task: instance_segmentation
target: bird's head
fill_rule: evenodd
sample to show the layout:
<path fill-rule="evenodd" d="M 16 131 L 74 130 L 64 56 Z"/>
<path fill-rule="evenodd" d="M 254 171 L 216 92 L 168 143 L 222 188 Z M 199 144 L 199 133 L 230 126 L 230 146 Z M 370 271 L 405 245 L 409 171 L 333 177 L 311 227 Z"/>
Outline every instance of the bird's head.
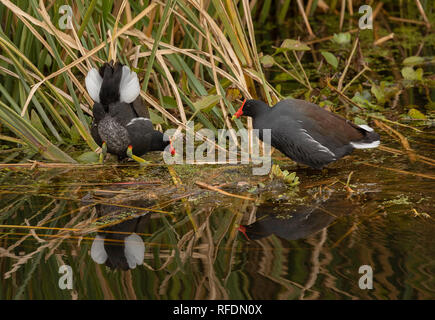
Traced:
<path fill-rule="evenodd" d="M 244 116 L 248 116 L 253 117 L 259 113 L 262 109 L 266 109 L 264 108 L 269 106 L 262 101 L 250 99 L 249 100 L 245 99 L 244 100 L 242 104 L 235 114 L 233 115 L 232 120 L 234 120 L 239 117 L 243 115 Z"/>

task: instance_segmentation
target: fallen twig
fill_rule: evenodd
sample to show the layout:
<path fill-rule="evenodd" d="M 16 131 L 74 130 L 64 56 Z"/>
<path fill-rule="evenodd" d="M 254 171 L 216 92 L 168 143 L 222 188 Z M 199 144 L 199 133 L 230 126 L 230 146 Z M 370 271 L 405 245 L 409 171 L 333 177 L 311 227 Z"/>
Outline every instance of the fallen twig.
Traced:
<path fill-rule="evenodd" d="M 379 39 L 374 42 L 374 43 L 372 44 L 376 46 L 381 44 L 385 42 L 394 38 L 394 33 L 390 33 L 390 34 Z"/>
<path fill-rule="evenodd" d="M 375 119 L 374 122 L 377 126 L 386 132 L 391 135 L 395 135 L 400 141 L 403 147 L 406 151 L 411 162 L 415 162 L 416 160 L 416 156 L 414 151 L 410 146 L 408 140 L 400 133 L 394 129 L 387 125 L 381 121 Z"/>
<path fill-rule="evenodd" d="M 429 165 L 435 166 L 435 160 L 427 157 L 416 154 L 416 160 Z M 380 150 L 395 154 L 398 154 L 402 155 L 406 153 L 401 150 L 388 147 L 382 145 L 377 148 L 380 149 Z"/>
<path fill-rule="evenodd" d="M 348 59 L 344 70 L 339 80 L 337 88 L 340 92 L 341 91 L 343 86 L 343 82 L 349 67 L 355 52 L 359 42 L 359 38 L 357 37 L 356 39 L 350 55 Z"/>
<path fill-rule="evenodd" d="M 411 172 L 393 168 L 385 167 L 368 163 L 363 162 L 362 164 L 373 167 L 383 169 L 400 173 L 404 174 L 417 176 L 430 179 L 434 179 L 435 181 L 435 176 L 426 174 L 416 173 Z"/>
<path fill-rule="evenodd" d="M 199 186 L 203 188 L 218 192 L 224 195 L 241 199 L 246 200 L 250 200 L 254 201 L 255 199 L 250 197 L 233 194 L 222 190 L 218 188 L 207 184 L 199 181 L 194 182 Z"/>

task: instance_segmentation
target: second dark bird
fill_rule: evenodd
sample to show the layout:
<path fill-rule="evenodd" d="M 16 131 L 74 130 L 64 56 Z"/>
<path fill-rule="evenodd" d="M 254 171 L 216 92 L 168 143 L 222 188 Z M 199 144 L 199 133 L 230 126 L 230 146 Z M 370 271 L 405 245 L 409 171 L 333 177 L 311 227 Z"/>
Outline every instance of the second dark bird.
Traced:
<path fill-rule="evenodd" d="M 91 133 L 96 143 L 109 153 L 117 155 L 120 160 L 129 157 L 139 162 L 145 162 L 142 158 L 137 157 L 151 151 L 163 151 L 170 143 L 169 138 L 159 131 L 155 130 L 152 125 L 147 107 L 144 104 L 140 95 L 140 87 L 138 78 L 136 73 L 130 70 L 128 66 L 123 65 L 118 62 L 114 64 L 111 62 L 105 64 L 98 70 L 94 68 L 90 70 L 85 80 L 87 91 L 95 103 L 93 109 L 94 118 L 91 129 Z M 175 152 L 171 147 L 171 153 Z"/>
<path fill-rule="evenodd" d="M 262 101 L 256 100 L 246 100 L 232 118 L 237 118 L 243 115 L 253 118 L 253 129 L 259 129 L 259 138 L 263 140 L 264 129 L 271 129 L 271 145 L 296 162 L 304 164 L 316 169 L 321 169 L 328 164 L 348 155 L 355 149 L 376 148 L 380 143 L 380 137 L 373 129 L 366 125 L 356 125 L 346 119 L 324 109 L 315 104 L 303 100 L 293 99 L 286 99 L 271 107 Z"/>

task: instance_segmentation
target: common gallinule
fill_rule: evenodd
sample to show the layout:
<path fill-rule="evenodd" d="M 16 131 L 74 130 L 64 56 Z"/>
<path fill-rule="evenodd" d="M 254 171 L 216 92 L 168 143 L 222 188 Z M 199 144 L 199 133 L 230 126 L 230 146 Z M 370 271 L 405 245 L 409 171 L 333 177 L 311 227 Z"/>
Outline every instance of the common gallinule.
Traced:
<path fill-rule="evenodd" d="M 137 189 L 141 183 L 140 181 L 119 182 L 108 185 L 102 190 L 96 190 L 88 192 L 80 201 L 83 206 L 92 206 L 96 212 L 98 227 L 96 236 L 93 241 L 90 252 L 91 257 L 97 264 L 103 264 L 112 269 L 116 269 L 127 270 L 132 269 L 143 264 L 145 250 L 145 246 L 142 236 L 149 225 L 151 213 L 145 212 L 140 208 L 148 208 L 153 207 L 156 203 L 155 194 L 151 192 L 145 192 L 150 188 L 144 187 L 140 193 L 127 195 L 123 191 Z"/>
<path fill-rule="evenodd" d="M 109 63 L 104 63 L 99 70 L 92 68 L 88 73 L 85 80 L 86 86 L 89 94 L 93 100 L 106 106 L 111 105 L 109 104 L 119 102 L 132 103 L 137 98 L 140 93 L 140 87 L 137 75 L 135 72 L 131 71 L 129 67 L 118 62 L 114 64 L 111 60 Z"/>
<path fill-rule="evenodd" d="M 249 225 L 240 225 L 238 229 L 248 240 L 257 240 L 274 234 L 282 239 L 293 240 L 305 238 L 321 230 L 331 224 L 338 216 L 349 214 L 357 208 L 357 204 L 344 198 L 342 194 L 331 195 L 331 198 L 325 199 L 320 198 L 306 205 L 295 205 L 287 203 L 280 204 L 272 203 L 264 203 L 259 206 L 256 211 L 256 221 Z"/>
<path fill-rule="evenodd" d="M 143 264 L 145 247 L 142 238 L 134 232 L 128 233 L 122 230 L 119 234 L 113 231 L 115 233 L 98 234 L 93 241 L 91 249 L 91 256 L 94 261 L 99 264 L 105 264 L 112 269 L 120 269 L 124 270 L 133 269 L 138 265 Z M 131 221 L 132 223 L 136 223 L 136 221 Z"/>
<path fill-rule="evenodd" d="M 92 136 L 95 140 L 103 149 L 107 148 L 107 152 L 117 155 L 120 160 L 126 157 L 129 157 L 141 163 L 146 162 L 139 156 L 151 151 L 163 151 L 170 143 L 169 138 L 159 131 L 153 129 L 152 123 L 148 118 L 136 117 L 130 118 L 125 115 L 132 111 L 128 104 L 120 102 L 111 105 L 107 113 L 101 103 L 96 103 L 93 108 L 94 118 L 94 123 L 91 129 Z M 173 154 L 173 149 L 170 150 Z"/>
<path fill-rule="evenodd" d="M 259 129 L 259 137 L 262 141 L 263 129 L 271 129 L 271 145 L 295 161 L 309 166 L 316 169 L 321 169 L 326 165 L 349 154 L 355 149 L 376 148 L 380 143 L 380 137 L 373 129 L 366 125 L 356 125 L 349 121 L 314 104 L 303 100 L 293 99 L 288 99 L 281 101 L 271 108 L 261 100 L 245 100 L 242 105 L 234 115 L 233 119 L 244 115 L 253 118 L 253 129 Z"/>
<path fill-rule="evenodd" d="M 169 138 L 162 133 L 154 129 L 149 118 L 149 113 L 140 96 L 140 87 L 138 78 L 135 72 L 130 71 L 128 67 L 118 62 L 114 64 L 111 62 L 103 65 L 98 71 L 94 68 L 89 71 L 85 81 L 88 92 L 95 103 L 93 109 L 94 119 L 91 128 L 91 134 L 98 145 L 102 146 L 103 152 L 103 158 L 106 151 L 112 154 L 117 154 L 119 159 L 129 157 L 139 162 L 146 162 L 142 158 L 137 157 L 151 151 L 163 151 L 170 143 Z M 175 152 L 171 147 L 171 154 Z"/>
<path fill-rule="evenodd" d="M 110 225 L 109 227 L 100 228 L 91 246 L 91 256 L 94 261 L 99 264 L 104 264 L 112 269 L 119 269 L 124 270 L 133 269 L 138 265 L 143 265 L 145 249 L 144 241 L 139 234 L 143 233 L 148 222 L 149 224 L 150 214 L 140 214 L 138 217 L 121 219 L 122 214 L 132 214 L 131 211 L 115 206 L 98 204 L 96 207 L 97 215 L 100 219 L 105 216 L 109 216 L 122 222 Z M 130 201 L 122 202 L 123 205 L 138 206 L 145 207 L 149 205 L 145 200 Z"/>

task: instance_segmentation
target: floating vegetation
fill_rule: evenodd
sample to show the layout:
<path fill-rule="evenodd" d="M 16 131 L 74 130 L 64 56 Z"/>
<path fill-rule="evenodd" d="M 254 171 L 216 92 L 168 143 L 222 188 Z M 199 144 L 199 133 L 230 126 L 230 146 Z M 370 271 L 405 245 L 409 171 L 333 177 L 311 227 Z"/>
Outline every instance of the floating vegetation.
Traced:
<path fill-rule="evenodd" d="M 433 217 L 435 97 L 435 9 L 430 1 L 373 0 L 373 29 L 359 29 L 361 0 L 280 0 L 210 0 L 115 1 L 109 0 L 53 1 L 0 0 L 0 275 L 0 299 L 131 299 L 154 300 L 177 299 L 241 300 L 340 299 L 434 299 L 434 221 Z M 93 101 L 85 90 L 85 77 L 91 67 L 98 67 L 110 60 L 121 61 L 137 73 L 141 86 L 141 96 L 147 104 L 154 127 L 160 131 L 172 128 L 185 132 L 190 120 L 195 122 L 195 130 L 252 129 L 250 120 L 230 120 L 243 98 L 261 99 L 271 105 L 287 97 L 303 99 L 342 116 L 359 125 L 368 125 L 381 134 L 381 146 L 374 150 L 360 150 L 329 166 L 325 172 L 297 166 L 275 149 L 271 155 L 274 164 L 270 175 L 252 176 L 252 164 L 163 165 L 161 154 L 146 154 L 151 163 L 141 167 L 113 157 L 100 166 L 97 146 L 90 133 Z M 109 251 L 125 252 L 123 238 L 133 232 L 143 244 L 136 267 L 128 271 L 108 269 L 92 259 L 92 248 L 97 235 L 117 239 L 106 243 Z M 362 290 L 358 285 L 358 266 L 372 265 L 376 281 L 373 290 Z M 60 267 L 69 266 L 74 274 L 73 289 L 60 289 Z M 66 4 L 74 14 L 67 29 L 61 26 L 68 16 L 59 9 Z"/>
<path fill-rule="evenodd" d="M 300 184 L 299 177 L 296 176 L 296 172 L 294 172 L 290 173 L 290 172 L 286 170 L 282 171 L 279 166 L 280 165 L 273 164 L 271 169 L 270 178 L 273 179 L 282 179 L 288 186 L 289 187 L 294 187 Z"/>

